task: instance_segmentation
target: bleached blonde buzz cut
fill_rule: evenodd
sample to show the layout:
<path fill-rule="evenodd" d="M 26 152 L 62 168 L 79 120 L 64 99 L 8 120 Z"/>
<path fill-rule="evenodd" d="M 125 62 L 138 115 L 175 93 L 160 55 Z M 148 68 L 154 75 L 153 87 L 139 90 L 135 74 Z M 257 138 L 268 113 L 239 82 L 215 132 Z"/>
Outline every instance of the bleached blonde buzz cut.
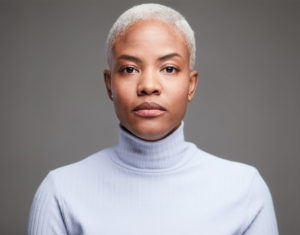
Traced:
<path fill-rule="evenodd" d="M 116 38 L 121 35 L 125 33 L 129 26 L 136 22 L 140 20 L 151 19 L 156 19 L 175 27 L 177 29 L 183 33 L 189 52 L 190 60 L 190 69 L 193 70 L 195 63 L 196 52 L 195 39 L 194 32 L 189 24 L 185 18 L 177 11 L 169 7 L 160 4 L 148 3 L 134 6 L 122 13 L 113 25 L 108 34 L 106 42 L 106 48 L 107 62 L 109 67 L 111 67 L 111 62 L 113 58 L 113 49 Z"/>

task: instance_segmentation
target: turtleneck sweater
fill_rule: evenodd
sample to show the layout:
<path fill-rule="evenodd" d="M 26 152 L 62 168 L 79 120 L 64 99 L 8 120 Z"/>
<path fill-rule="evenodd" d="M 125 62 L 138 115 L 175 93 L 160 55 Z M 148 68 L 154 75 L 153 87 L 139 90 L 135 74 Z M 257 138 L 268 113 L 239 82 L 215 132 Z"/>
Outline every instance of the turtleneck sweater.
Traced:
<path fill-rule="evenodd" d="M 278 235 L 278 229 L 271 195 L 268 187 L 255 167 L 248 165 L 219 158 L 203 151 L 194 144 L 184 140 L 183 121 L 179 128 L 162 140 L 156 141 L 145 141 L 133 135 L 121 127 L 119 142 L 114 146 L 102 150 L 82 160 L 50 171 L 38 188 L 34 196 L 31 207 L 27 231 L 29 235 L 84 235 L 161 235 L 185 235 Z"/>

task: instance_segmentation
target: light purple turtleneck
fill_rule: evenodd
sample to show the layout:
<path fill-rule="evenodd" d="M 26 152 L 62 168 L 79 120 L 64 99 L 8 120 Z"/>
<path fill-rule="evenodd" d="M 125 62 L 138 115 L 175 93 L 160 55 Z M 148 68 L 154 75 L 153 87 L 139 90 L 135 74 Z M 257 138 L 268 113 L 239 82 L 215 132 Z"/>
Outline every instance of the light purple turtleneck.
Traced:
<path fill-rule="evenodd" d="M 183 131 L 184 122 L 181 126 L 169 136 L 159 141 L 149 142 L 139 139 L 120 127 L 120 140 L 118 144 L 94 154 L 78 162 L 50 171 L 39 187 L 34 197 L 30 213 L 28 228 L 28 235 L 76 234 L 95 235 L 186 235 L 278 235 L 278 230 L 272 200 L 268 187 L 255 168 L 245 164 L 230 161 L 219 158 L 202 151 L 193 144 L 185 141 Z"/>

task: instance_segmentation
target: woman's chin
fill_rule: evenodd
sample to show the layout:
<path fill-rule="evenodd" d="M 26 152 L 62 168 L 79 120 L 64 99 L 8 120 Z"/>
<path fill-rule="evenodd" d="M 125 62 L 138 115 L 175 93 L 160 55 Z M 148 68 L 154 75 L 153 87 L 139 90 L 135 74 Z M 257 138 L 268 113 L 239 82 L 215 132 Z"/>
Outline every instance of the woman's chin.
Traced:
<path fill-rule="evenodd" d="M 157 125 L 134 125 L 129 128 L 126 127 L 126 128 L 130 133 L 143 140 L 148 141 L 157 141 L 162 139 L 166 137 L 170 134 L 175 130 L 176 130 L 179 125 L 174 127 L 175 126 L 160 126 L 156 124 Z"/>

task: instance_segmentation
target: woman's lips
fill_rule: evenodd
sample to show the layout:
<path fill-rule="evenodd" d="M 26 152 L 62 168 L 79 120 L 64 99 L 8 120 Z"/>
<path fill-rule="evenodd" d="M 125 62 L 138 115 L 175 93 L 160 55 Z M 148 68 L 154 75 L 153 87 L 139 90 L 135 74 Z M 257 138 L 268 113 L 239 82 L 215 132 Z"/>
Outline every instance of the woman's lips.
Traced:
<path fill-rule="evenodd" d="M 154 117 L 162 115 L 166 110 L 165 108 L 154 102 L 144 102 L 133 109 L 133 112 L 138 115 L 144 117 Z"/>

